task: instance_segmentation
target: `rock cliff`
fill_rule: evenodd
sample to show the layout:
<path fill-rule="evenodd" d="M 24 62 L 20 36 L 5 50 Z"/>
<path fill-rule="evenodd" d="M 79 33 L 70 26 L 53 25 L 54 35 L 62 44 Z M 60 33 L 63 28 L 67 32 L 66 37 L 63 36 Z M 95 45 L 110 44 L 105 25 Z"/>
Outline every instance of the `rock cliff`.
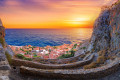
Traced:
<path fill-rule="evenodd" d="M 111 53 L 115 54 L 119 53 L 120 49 L 120 3 L 119 1 L 117 2 L 111 6 L 103 8 L 100 15 L 95 22 L 93 31 L 89 47 L 88 48 L 89 51 L 94 52 L 98 52 L 102 50 L 105 50 L 111 54 L 113 54 Z"/>
<path fill-rule="evenodd" d="M 3 47 L 3 44 L 6 44 L 5 41 L 4 36 L 5 38 L 5 27 L 4 29 L 1 19 L 0 22 L 0 80 L 9 80 L 8 76 L 9 74 L 10 67 L 7 59 L 6 60 L 5 51 L 5 46 L 4 48 L 5 45 Z"/>
<path fill-rule="evenodd" d="M 5 28 L 3 26 L 1 19 L 0 20 L 0 38 L 4 38 L 5 36 Z"/>

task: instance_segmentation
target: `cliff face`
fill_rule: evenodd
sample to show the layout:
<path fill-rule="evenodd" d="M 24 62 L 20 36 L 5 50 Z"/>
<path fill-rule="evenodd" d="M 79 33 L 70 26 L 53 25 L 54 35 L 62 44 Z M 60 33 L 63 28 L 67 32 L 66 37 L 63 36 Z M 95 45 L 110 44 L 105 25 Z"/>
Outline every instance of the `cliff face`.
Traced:
<path fill-rule="evenodd" d="M 4 38 L 5 36 L 5 28 L 3 26 L 1 19 L 0 20 L 0 38 Z"/>
<path fill-rule="evenodd" d="M 89 51 L 93 52 L 97 52 L 103 50 L 109 51 L 111 53 L 115 53 L 115 54 L 119 52 L 120 50 L 120 2 L 117 2 L 119 3 L 113 5 L 108 8 L 106 8 L 103 10 L 102 11 L 100 15 L 96 21 L 95 21 L 93 33 L 91 39 L 90 44 L 88 48 Z"/>

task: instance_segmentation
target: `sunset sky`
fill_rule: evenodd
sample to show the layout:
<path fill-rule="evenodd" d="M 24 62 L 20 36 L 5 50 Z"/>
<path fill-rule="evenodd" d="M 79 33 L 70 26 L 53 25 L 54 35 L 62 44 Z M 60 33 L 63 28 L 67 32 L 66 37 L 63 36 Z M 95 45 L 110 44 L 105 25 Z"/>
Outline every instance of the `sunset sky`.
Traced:
<path fill-rule="evenodd" d="M 104 5 L 108 5 L 112 4 L 112 3 L 117 0 L 0 0 L 0 18 L 2 19 L 3 25 L 7 28 L 65 28 L 88 27 L 92 27 L 95 19 L 96 19 L 99 14 L 100 10 L 100 8 Z"/>

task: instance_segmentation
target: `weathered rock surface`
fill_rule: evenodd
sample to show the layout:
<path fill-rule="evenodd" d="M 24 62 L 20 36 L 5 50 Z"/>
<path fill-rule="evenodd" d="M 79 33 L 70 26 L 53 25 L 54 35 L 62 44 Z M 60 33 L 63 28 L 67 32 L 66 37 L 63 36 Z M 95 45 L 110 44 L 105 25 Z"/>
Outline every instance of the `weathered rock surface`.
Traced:
<path fill-rule="evenodd" d="M 5 55 L 5 50 L 0 42 L 0 80 L 9 80 L 9 76 L 8 78 L 10 67 Z M 0 38 L 3 38 L 4 40 L 5 34 L 5 29 L 2 24 L 1 19 L 0 21 Z"/>
<path fill-rule="evenodd" d="M 97 52 L 101 50 L 108 50 L 110 54 L 111 53 L 117 54 L 120 50 L 120 3 L 117 3 L 117 4 L 111 7 L 107 8 L 104 9 L 101 13 L 97 20 L 95 21 L 93 33 L 92 35 L 90 44 L 88 50 L 90 51 Z"/>
<path fill-rule="evenodd" d="M 5 36 L 5 28 L 3 26 L 1 19 L 0 20 L 0 39 L 1 37 L 4 38 Z"/>

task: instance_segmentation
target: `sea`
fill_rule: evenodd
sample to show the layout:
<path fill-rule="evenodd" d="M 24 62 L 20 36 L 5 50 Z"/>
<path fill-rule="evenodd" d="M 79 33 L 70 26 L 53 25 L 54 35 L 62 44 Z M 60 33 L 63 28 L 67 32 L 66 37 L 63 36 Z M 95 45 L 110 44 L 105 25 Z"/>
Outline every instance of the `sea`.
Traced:
<path fill-rule="evenodd" d="M 93 30 L 93 28 L 74 28 L 70 29 L 6 29 L 6 34 L 5 39 L 8 45 L 19 46 L 31 45 L 34 46 L 44 47 L 48 45 L 51 46 L 58 46 L 64 44 L 70 44 L 77 41 L 83 41 L 90 38 L 92 34 Z"/>

